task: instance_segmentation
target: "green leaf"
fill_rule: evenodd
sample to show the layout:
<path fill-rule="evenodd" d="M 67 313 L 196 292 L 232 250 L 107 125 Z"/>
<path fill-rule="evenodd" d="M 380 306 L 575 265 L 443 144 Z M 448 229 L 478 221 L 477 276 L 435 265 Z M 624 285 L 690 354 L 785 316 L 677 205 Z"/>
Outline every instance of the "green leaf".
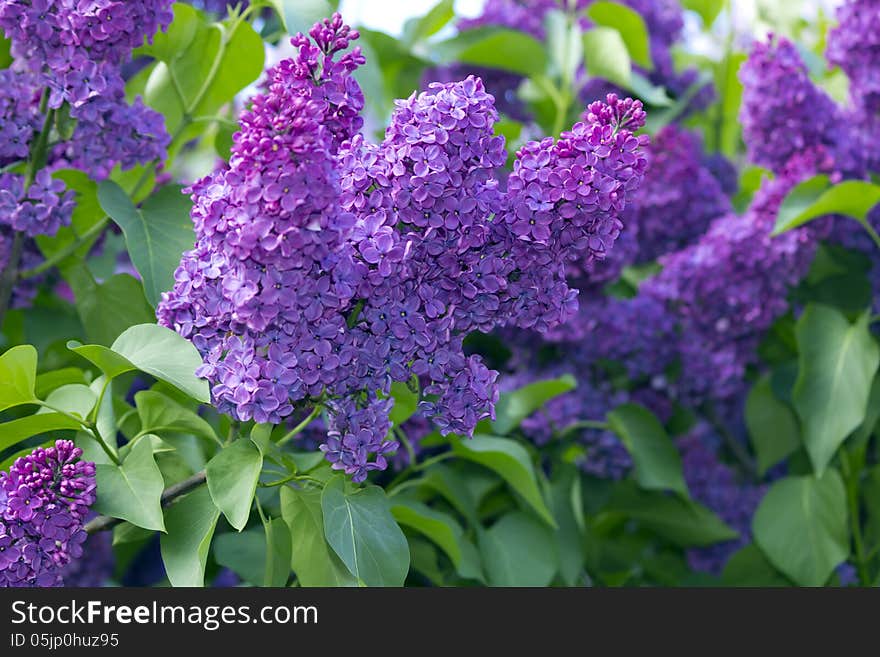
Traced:
<path fill-rule="evenodd" d="M 799 352 L 799 370 L 792 394 L 793 404 L 801 420 L 804 442 L 816 473 L 821 474 L 837 449 L 849 433 L 857 429 L 865 417 L 872 381 L 880 363 L 880 349 L 869 331 L 869 317 L 866 312 L 853 325 L 837 310 L 822 305 L 809 305 L 797 323 L 796 330 Z"/>
<path fill-rule="evenodd" d="M 97 402 L 97 396 L 88 386 L 81 384 L 68 384 L 56 389 L 48 395 L 45 402 L 52 407 L 78 416 L 82 419 L 86 419 L 89 415 Z M 44 407 L 39 410 L 37 414 L 54 413 L 49 408 Z"/>
<path fill-rule="evenodd" d="M 442 0 L 421 17 L 408 20 L 404 26 L 403 35 L 403 41 L 411 46 L 435 34 L 454 18 L 454 0 Z"/>
<path fill-rule="evenodd" d="M 35 388 L 35 394 L 37 398 L 44 399 L 52 391 L 64 385 L 79 383 L 80 384 L 89 384 L 84 373 L 81 369 L 73 367 L 68 367 L 40 374 L 36 377 Z"/>
<path fill-rule="evenodd" d="M 206 470 L 208 487 L 215 504 L 223 513 L 231 525 L 241 532 L 248 520 L 263 462 L 262 454 L 255 444 L 247 438 L 242 438 L 221 450 L 207 463 Z"/>
<path fill-rule="evenodd" d="M 640 405 L 631 403 L 622 405 L 607 414 L 610 428 L 618 435 L 634 460 L 635 476 L 641 487 L 651 490 L 672 490 L 687 498 L 689 494 L 684 480 L 680 455 L 658 419 L 647 409 Z"/>
<path fill-rule="evenodd" d="M 745 407 L 745 419 L 749 434 L 757 459 L 759 473 L 763 475 L 767 470 L 781 461 L 797 450 L 800 445 L 800 432 L 796 415 L 788 405 L 773 394 L 770 374 L 765 374 L 757 381 L 748 394 Z"/>
<path fill-rule="evenodd" d="M 567 466 L 549 487 L 549 497 L 551 509 L 559 527 L 554 534 L 555 547 L 559 560 L 559 573 L 565 586 L 574 586 L 578 581 L 583 571 L 585 558 L 584 537 L 579 524 L 575 504 L 580 502 L 581 491 L 579 475 L 575 468 Z"/>
<path fill-rule="evenodd" d="M 471 492 L 466 483 L 458 472 L 442 464 L 438 463 L 428 468 L 424 476 L 419 480 L 421 484 L 435 490 L 441 495 L 469 522 L 474 526 L 478 526 L 477 505 Z"/>
<path fill-rule="evenodd" d="M 481 435 L 477 435 L 470 439 L 453 439 L 453 450 L 458 456 L 477 463 L 494 471 L 506 481 L 511 488 L 521 495 L 530 506 L 551 526 L 556 527 L 555 522 L 541 495 L 532 463 L 526 450 L 518 443 L 510 439 Z"/>
<path fill-rule="evenodd" d="M 71 217 L 70 226 L 61 226 L 54 236 L 43 235 L 37 236 L 36 241 L 44 256 L 49 257 L 74 244 L 77 239 L 81 238 L 94 226 L 103 219 L 105 215 L 97 201 L 97 183 L 90 179 L 84 172 L 73 169 L 64 169 L 53 172 L 52 177 L 64 182 L 68 190 L 74 191 L 75 204 Z M 100 234 L 96 233 L 75 250 L 72 255 L 80 259 L 86 258 Z M 61 262 L 62 274 L 65 270 L 63 264 L 68 260 L 64 258 Z"/>
<path fill-rule="evenodd" d="M 726 586 L 751 587 L 782 587 L 791 586 L 791 582 L 776 569 L 758 547 L 750 543 L 736 552 L 728 559 L 721 576 L 722 584 Z"/>
<path fill-rule="evenodd" d="M 95 364 L 111 379 L 127 371 L 140 370 L 172 385 L 197 401 L 206 403 L 210 401 L 208 382 L 195 376 L 195 371 L 203 364 L 197 349 L 188 341 L 172 330 L 153 324 L 141 324 L 130 328 L 117 338 L 109 349 L 100 345 L 84 345 L 74 342 L 68 343 L 68 348 Z"/>
<path fill-rule="evenodd" d="M 397 498 L 391 509 L 394 518 L 401 524 L 419 532 L 439 546 L 449 558 L 460 575 L 465 578 L 484 581 L 479 556 L 474 546 L 468 542 L 461 527 L 451 515 L 433 509 L 415 500 Z"/>
<path fill-rule="evenodd" d="M 266 564 L 264 578 L 264 586 L 271 587 L 282 587 L 286 585 L 290 575 L 291 567 L 291 535 L 284 518 L 275 518 L 264 524 L 264 528 L 266 536 Z"/>
<path fill-rule="evenodd" d="M 173 20 L 166 30 L 155 33 L 151 43 L 145 45 L 139 50 L 145 55 L 151 56 L 158 60 L 168 63 L 172 62 L 182 55 L 192 43 L 201 20 L 197 11 L 191 6 L 178 1 L 172 7 L 174 15 Z"/>
<path fill-rule="evenodd" d="M 37 359 L 37 351 L 32 345 L 21 345 L 11 348 L 0 356 L 0 411 L 23 404 L 35 402 L 35 390 Z"/>
<path fill-rule="evenodd" d="M 606 510 L 637 520 L 640 524 L 672 542 L 683 547 L 692 547 L 705 546 L 737 538 L 738 534 L 707 508 L 693 501 L 653 491 L 644 491 L 627 482 L 619 485 L 606 506 Z"/>
<path fill-rule="evenodd" d="M 318 21 L 330 17 L 334 10 L 334 4 L 326 0 L 269 0 L 269 3 L 273 6 L 289 34 L 293 35 L 299 32 L 307 34 L 309 29 Z"/>
<path fill-rule="evenodd" d="M 618 30 L 602 26 L 593 28 L 583 33 L 583 48 L 587 73 L 591 76 L 601 78 L 623 87 L 629 87 L 631 80 L 631 60 L 625 41 Z"/>
<path fill-rule="evenodd" d="M 161 496 L 164 486 L 164 481 L 153 454 L 151 444 L 148 440 L 139 440 L 132 448 L 121 466 L 102 464 L 96 465 L 97 477 L 97 499 L 94 508 L 97 512 L 126 520 L 145 529 L 165 531 L 161 503 Z"/>
<path fill-rule="evenodd" d="M 552 399 L 575 388 L 577 384 L 574 378 L 570 375 L 565 375 L 559 378 L 537 381 L 510 392 L 501 394 L 496 405 L 496 419 L 492 424 L 493 431 L 500 435 L 507 435 L 525 419 Z"/>
<path fill-rule="evenodd" d="M 305 587 L 322 586 L 357 586 L 357 580 L 335 553 L 325 539 L 324 520 L 321 502 L 321 490 L 298 490 L 285 486 L 280 491 L 282 515 L 289 528 L 292 540 L 291 565 L 301 585 Z"/>
<path fill-rule="evenodd" d="M 256 527 L 239 533 L 230 532 L 217 535 L 213 542 L 212 549 L 214 557 L 218 564 L 231 570 L 245 581 L 255 586 L 260 586 L 264 583 L 267 549 L 266 539 L 263 527 Z"/>
<path fill-rule="evenodd" d="M 706 28 L 711 27 L 723 9 L 725 0 L 682 0 L 681 3 L 684 8 L 695 12 L 700 15 Z"/>
<path fill-rule="evenodd" d="M 847 522 L 846 493 L 840 476 L 836 470 L 830 468 L 820 479 L 812 476 L 790 477 L 775 482 L 765 496 L 755 514 L 752 525 L 754 540 L 775 567 L 801 586 L 823 586 L 834 569 L 849 555 L 849 538 Z"/>
<path fill-rule="evenodd" d="M 51 413 L 31 415 L 0 424 L 0 452 L 27 438 L 51 431 L 79 429 L 80 425 L 73 420 L 63 415 L 49 412 Z"/>
<path fill-rule="evenodd" d="M 164 394 L 151 390 L 144 390 L 135 394 L 135 403 L 141 423 L 140 433 L 149 433 L 160 434 L 165 432 L 180 433 L 189 433 L 214 442 L 220 442 L 210 424 L 200 416 Z"/>
<path fill-rule="evenodd" d="M 630 7 L 614 2 L 593 2 L 586 10 L 587 16 L 597 25 L 615 29 L 620 34 L 632 61 L 645 69 L 649 70 L 653 69 L 648 31 L 644 20 L 641 15 Z"/>
<path fill-rule="evenodd" d="M 192 249 L 195 241 L 195 234 L 189 215 L 191 201 L 181 193 L 181 187 L 173 185 L 163 187 L 149 197 L 140 209 L 136 208 L 122 188 L 111 180 L 105 180 L 98 185 L 98 196 L 101 206 L 123 231 L 128 251 L 133 264 L 141 275 L 147 299 L 155 307 L 161 299 L 161 293 L 173 288 L 174 280 L 173 275 L 184 252 Z"/>
<path fill-rule="evenodd" d="M 480 534 L 480 550 L 485 564 L 489 582 L 493 586 L 520 587 L 544 587 L 549 585 L 558 570 L 558 566 L 552 533 L 547 527 L 522 512 L 513 512 L 504 516 L 489 529 Z"/>
<path fill-rule="evenodd" d="M 213 504 L 207 490 L 199 488 L 176 501 L 165 513 L 166 534 L 162 535 L 160 541 L 161 552 L 167 576 L 172 586 L 179 587 L 204 587 L 204 576 L 208 553 L 213 535 L 220 513 Z"/>
<path fill-rule="evenodd" d="M 779 209 L 773 235 L 777 235 L 800 226 L 815 218 L 835 214 L 846 215 L 858 221 L 866 227 L 870 227 L 867 220 L 868 213 L 880 200 L 880 185 L 863 181 L 851 180 L 832 185 L 828 176 L 823 174 L 812 177 L 793 188 L 786 197 Z"/>
<path fill-rule="evenodd" d="M 480 29 L 463 33 L 447 41 L 434 45 L 431 50 L 439 56 L 442 63 L 457 62 L 504 70 L 529 76 L 543 74 L 547 66 L 547 57 L 545 48 L 540 42 L 525 33 L 506 29 Z"/>
<path fill-rule="evenodd" d="M 564 82 L 570 84 L 575 78 L 576 72 L 583 60 L 583 51 L 582 34 L 577 21 L 573 20 L 564 12 L 559 9 L 552 9 L 545 15 L 544 22 L 546 35 L 545 40 L 549 52 L 554 74 Z"/>
<path fill-rule="evenodd" d="M 743 88 L 738 76 L 738 72 L 748 56 L 744 53 L 734 52 L 725 57 L 716 68 L 715 75 L 715 89 L 722 100 L 717 109 L 718 115 L 715 119 L 721 127 L 718 142 L 714 148 L 730 158 L 738 157 L 741 150 L 741 126 L 739 120 L 739 112 L 741 103 Z"/>
<path fill-rule="evenodd" d="M 417 392 L 413 392 L 406 383 L 397 382 L 393 382 L 391 386 L 391 395 L 394 399 L 394 405 L 389 416 L 394 426 L 398 427 L 415 413 L 418 407 L 419 395 Z"/>
<path fill-rule="evenodd" d="M 323 509 L 325 538 L 353 575 L 368 586 L 402 586 L 409 569 L 409 548 L 405 537 L 391 514 L 384 491 L 376 486 L 369 486 L 351 493 L 345 492 L 345 478 L 337 475 L 327 483 L 322 494 L 321 505 Z"/>

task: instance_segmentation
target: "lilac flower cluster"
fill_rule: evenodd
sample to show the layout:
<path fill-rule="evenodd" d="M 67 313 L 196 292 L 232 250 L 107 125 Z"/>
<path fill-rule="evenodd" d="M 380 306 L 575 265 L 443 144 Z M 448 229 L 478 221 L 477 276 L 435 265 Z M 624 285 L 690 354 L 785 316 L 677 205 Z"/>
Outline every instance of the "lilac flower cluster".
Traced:
<path fill-rule="evenodd" d="M 420 411 L 443 432 L 470 434 L 479 420 L 491 416 L 497 396 L 496 376 L 477 356 L 465 357 L 461 342 L 468 332 L 512 324 L 544 330 L 573 313 L 577 294 L 566 285 L 565 263 L 604 257 L 616 239 L 625 202 L 644 174 L 643 139 L 631 135 L 645 120 L 639 103 L 614 97 L 592 106 L 588 118 L 559 139 L 529 144 L 520 151 L 505 193 L 492 175 L 506 160 L 503 139 L 492 134 L 497 111 L 479 79 L 432 85 L 429 91 L 398 102 L 383 143 L 371 144 L 360 135 L 363 95 L 350 73 L 364 61 L 358 48 L 336 59 L 356 36 L 336 15 L 293 39 L 300 53 L 269 72 L 268 89 L 243 116 L 228 168 L 192 186 L 197 245 L 181 262 L 174 290 L 165 296 L 158 312 L 160 321 L 193 341 L 207 361 L 200 374 L 210 379 L 217 407 L 243 420 L 278 423 L 293 413 L 296 405 L 325 404 L 329 418 L 329 438 L 322 448 L 334 466 L 362 480 L 369 469 L 382 469 L 397 443 L 387 439 L 388 390 L 393 381 L 422 380 Z"/>
<path fill-rule="evenodd" d="M 836 15 L 838 25 L 830 31 L 827 42 L 826 57 L 830 65 L 840 67 L 846 74 L 850 82 L 850 95 L 855 106 L 869 114 L 876 114 L 880 109 L 880 3 L 876 0 L 846 0 L 837 8 Z"/>
<path fill-rule="evenodd" d="M 80 558 L 71 560 L 61 571 L 61 578 L 65 587 L 71 588 L 104 587 L 112 577 L 115 565 L 115 560 L 112 547 L 112 540 L 113 536 L 111 532 L 100 532 L 88 536 L 82 546 L 82 554 Z"/>
<path fill-rule="evenodd" d="M 732 210 L 730 202 L 717 179 L 704 164 L 702 145 L 697 136 L 674 125 L 669 125 L 656 133 L 646 151 L 648 170 L 635 202 L 631 204 L 623 219 L 627 227 L 632 224 L 637 225 L 639 251 L 634 263 L 651 262 L 661 255 L 685 247 L 704 233 L 712 220 Z"/>
<path fill-rule="evenodd" d="M 756 42 L 747 60 L 740 69 L 739 76 L 743 84 L 743 93 L 740 118 L 750 161 L 775 171 L 781 170 L 793 155 L 809 148 L 822 146 L 833 150 L 840 131 L 841 119 L 838 108 L 832 99 L 809 80 L 807 68 L 794 45 L 788 39 L 772 36 L 768 42 Z"/>
<path fill-rule="evenodd" d="M 833 162 L 823 150 L 796 154 L 776 179 L 764 183 L 747 212 L 742 215 L 728 214 L 714 221 L 707 232 L 693 245 L 660 258 L 664 271 L 642 284 L 641 292 L 664 302 L 679 324 L 679 355 L 682 367 L 678 391 L 682 398 L 697 405 L 706 399 L 724 400 L 741 394 L 747 367 L 757 361 L 756 349 L 764 333 L 787 308 L 787 290 L 805 275 L 823 227 L 817 224 L 771 237 L 778 209 L 785 195 L 799 182 L 813 174 L 825 171 Z"/>
<path fill-rule="evenodd" d="M 79 460 L 83 452 L 70 441 L 58 440 L 53 447 L 36 449 L 30 455 L 17 459 L 8 473 L 0 473 L 0 587 L 55 586 L 62 584 L 62 571 L 71 561 L 81 556 L 87 535 L 83 530 L 83 523 L 95 498 L 95 467 L 92 463 Z"/>
<path fill-rule="evenodd" d="M 73 191 L 66 190 L 64 182 L 53 178 L 47 169 L 41 169 L 28 189 L 24 189 L 24 177 L 16 174 L 0 174 L 0 224 L 4 224 L 31 237 L 42 235 L 54 235 L 62 224 L 69 224 L 75 203 Z"/>
<path fill-rule="evenodd" d="M 693 498 L 710 509 L 739 534 L 738 538 L 706 547 L 689 549 L 687 556 L 689 565 L 693 570 L 719 575 L 730 556 L 739 549 L 750 542 L 752 517 L 766 490 L 766 486 L 750 484 L 740 481 L 734 469 L 720 461 L 717 454 L 717 446 L 713 446 L 711 433 L 706 426 L 701 424 L 677 442 L 681 453 L 685 480 Z"/>

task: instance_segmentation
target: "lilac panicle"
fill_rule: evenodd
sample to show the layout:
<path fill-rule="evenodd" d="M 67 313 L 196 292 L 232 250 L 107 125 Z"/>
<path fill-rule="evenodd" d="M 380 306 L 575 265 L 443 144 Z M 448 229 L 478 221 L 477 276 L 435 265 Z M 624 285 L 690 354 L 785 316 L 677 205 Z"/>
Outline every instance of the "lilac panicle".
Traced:
<path fill-rule="evenodd" d="M 844 0 L 837 9 L 836 16 L 838 23 L 828 34 L 826 56 L 829 64 L 840 67 L 849 78 L 851 98 L 858 109 L 874 115 L 880 110 L 880 2 L 876 0 Z"/>
<path fill-rule="evenodd" d="M 497 113 L 479 78 L 431 86 L 429 91 L 398 102 L 383 142 L 372 145 L 361 136 L 363 96 L 351 73 L 364 61 L 358 48 L 339 56 L 357 36 L 336 15 L 293 39 L 299 54 L 269 72 L 267 90 L 243 116 L 228 168 L 192 186 L 197 247 L 185 256 L 158 310 L 159 320 L 193 341 L 206 359 L 200 374 L 210 379 L 217 408 L 242 420 L 280 423 L 304 405 L 323 404 L 328 412 L 328 438 L 321 448 L 335 467 L 362 481 L 370 470 L 384 468 L 397 442 L 387 439 L 390 383 L 421 380 L 420 412 L 445 433 L 471 434 L 478 421 L 491 416 L 498 394 L 496 376 L 477 356 L 465 356 L 461 341 L 470 331 L 513 325 L 546 328 L 575 311 L 575 294 L 566 284 L 565 262 L 604 257 L 615 241 L 626 201 L 644 175 L 643 139 L 631 135 L 645 120 L 640 103 L 611 97 L 592 106 L 588 118 L 560 138 L 527 145 L 519 154 L 507 191 L 493 176 L 506 159 L 503 139 L 492 134 Z M 535 207 L 535 224 L 524 216 Z M 540 191 L 542 181 L 550 181 L 549 191 Z"/>
<path fill-rule="evenodd" d="M 57 586 L 62 584 L 62 572 L 65 566 L 82 555 L 86 535 L 83 525 L 90 506 L 94 503 L 96 486 L 94 463 L 79 460 L 83 452 L 70 441 L 58 440 L 53 447 L 35 449 L 32 453 L 16 460 L 9 472 L 0 472 L 0 587 Z"/>

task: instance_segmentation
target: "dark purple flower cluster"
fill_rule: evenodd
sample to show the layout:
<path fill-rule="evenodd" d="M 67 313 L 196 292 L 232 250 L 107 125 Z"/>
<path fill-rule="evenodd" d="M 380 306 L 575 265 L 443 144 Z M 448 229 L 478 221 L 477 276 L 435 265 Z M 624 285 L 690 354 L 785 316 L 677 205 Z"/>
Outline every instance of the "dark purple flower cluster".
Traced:
<path fill-rule="evenodd" d="M 733 210 L 730 203 L 719 182 L 703 162 L 701 141 L 697 136 L 671 124 L 657 133 L 646 150 L 648 169 L 639 193 L 622 219 L 628 228 L 633 224 L 637 225 L 639 251 L 634 263 L 651 262 L 661 255 L 685 247 L 705 232 L 712 220 Z"/>
<path fill-rule="evenodd" d="M 143 43 L 145 35 L 150 36 L 171 22 L 170 0 L 3 0 L 0 4 L 0 26 L 12 43 L 12 55 L 42 77 L 41 85 L 50 88 L 49 107 L 58 108 L 65 102 L 77 108 L 94 96 L 103 94 L 119 75 L 115 67 L 129 59 L 132 50 Z"/>
<path fill-rule="evenodd" d="M 692 497 L 717 514 L 726 524 L 739 533 L 739 538 L 706 547 L 689 549 L 687 556 L 690 567 L 697 571 L 719 575 L 730 556 L 739 549 L 750 542 L 752 517 L 766 490 L 765 486 L 751 484 L 740 481 L 735 470 L 721 461 L 717 453 L 717 439 L 714 446 L 711 433 L 705 425 L 699 425 L 686 436 L 679 439 L 678 446 L 681 453 L 685 480 Z"/>
<path fill-rule="evenodd" d="M 631 135 L 645 120 L 640 104 L 611 97 L 559 139 L 529 144 L 519 153 L 506 193 L 492 174 L 506 161 L 503 139 L 492 134 L 497 112 L 479 79 L 432 85 L 430 91 L 398 102 L 383 143 L 372 145 L 360 135 L 363 95 L 350 73 L 364 61 L 358 48 L 336 59 L 356 36 L 335 16 L 294 39 L 300 54 L 270 71 L 268 89 L 243 116 L 228 168 L 192 186 L 197 247 L 183 258 L 174 289 L 159 306 L 159 320 L 192 340 L 206 358 L 201 374 L 211 380 L 214 400 L 220 409 L 241 419 L 278 423 L 292 414 L 297 403 L 327 405 L 330 437 L 323 448 L 334 465 L 361 480 L 369 470 L 385 468 L 385 455 L 398 446 L 387 437 L 390 384 L 420 378 L 422 385 L 421 413 L 443 431 L 470 434 L 478 421 L 491 415 L 497 398 L 496 375 L 477 356 L 465 357 L 461 342 L 469 332 L 513 324 L 545 329 L 574 312 L 577 294 L 566 285 L 565 261 L 605 257 L 620 230 L 619 214 L 644 173 L 643 140 Z"/>
<path fill-rule="evenodd" d="M 53 447 L 36 449 L 30 455 L 17 459 L 8 473 L 0 473 L 0 586 L 56 586 L 62 584 L 62 570 L 72 560 L 81 557 L 86 536 L 83 525 L 90 506 L 95 500 L 95 464 L 79 460 L 83 452 L 70 441 L 58 440 Z"/>
<path fill-rule="evenodd" d="M 100 532 L 88 536 L 82 546 L 82 556 L 72 560 L 61 570 L 61 578 L 65 587 L 72 588 L 100 587 L 106 586 L 113 574 L 115 566 L 115 560 L 112 547 L 113 532 Z"/>
<path fill-rule="evenodd" d="M 29 307 L 37 293 L 41 277 L 30 277 L 18 281 L 13 288 L 10 300 L 9 307 L 14 309 L 25 308 Z M 37 266 L 44 260 L 34 240 L 30 239 L 25 239 L 21 256 L 19 260 L 19 269 L 26 270 Z M 12 229 L 7 226 L 0 225 L 0 272 L 7 266 L 12 250 L 14 237 Z"/>
<path fill-rule="evenodd" d="M 54 235 L 60 226 L 69 224 L 75 203 L 73 191 L 66 190 L 64 182 L 53 178 L 47 169 L 41 169 L 28 189 L 24 189 L 25 180 L 23 176 L 9 173 L 0 174 L 0 223 L 25 234 L 30 237 L 41 235 Z"/>
<path fill-rule="evenodd" d="M 870 114 L 876 114 L 880 109 L 880 2 L 876 0 L 846 0 L 837 8 L 836 15 L 839 24 L 829 32 L 826 53 L 829 64 L 840 67 L 846 74 L 850 82 L 850 95 L 856 107 Z"/>
<path fill-rule="evenodd" d="M 833 162 L 822 149 L 796 154 L 776 179 L 765 182 L 744 215 L 728 214 L 714 221 L 707 232 L 693 245 L 660 258 L 664 271 L 642 284 L 641 292 L 664 302 L 679 324 L 679 352 L 682 368 L 678 393 L 691 403 L 698 404 L 708 398 L 722 400 L 737 396 L 743 389 L 746 368 L 757 360 L 756 349 L 766 330 L 787 310 L 787 291 L 806 274 L 824 225 L 816 224 L 771 237 L 781 201 L 797 183 L 814 174 L 828 170 Z"/>
<path fill-rule="evenodd" d="M 807 68 L 795 46 L 785 38 L 772 36 L 768 42 L 756 42 L 747 60 L 740 69 L 739 76 L 744 86 L 740 118 L 750 161 L 775 171 L 780 171 L 793 155 L 809 148 L 822 147 L 834 149 L 841 129 L 842 120 L 835 102 L 809 79 Z"/>

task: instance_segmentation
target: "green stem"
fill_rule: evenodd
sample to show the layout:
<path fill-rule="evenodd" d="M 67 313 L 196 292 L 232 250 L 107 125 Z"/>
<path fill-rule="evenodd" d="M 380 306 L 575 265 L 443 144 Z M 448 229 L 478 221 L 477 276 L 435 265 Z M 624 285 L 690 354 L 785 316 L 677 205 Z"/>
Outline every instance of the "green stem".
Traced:
<path fill-rule="evenodd" d="M 858 474 L 850 460 L 850 455 L 843 449 L 841 455 L 841 466 L 844 477 L 847 496 L 848 510 L 852 531 L 856 565 L 860 585 L 869 586 L 871 582 L 868 567 L 869 558 L 866 556 L 861 528 L 861 524 L 858 493 Z"/>
<path fill-rule="evenodd" d="M 568 425 L 559 432 L 559 437 L 564 437 L 570 433 L 577 430 L 582 429 L 610 430 L 610 426 L 606 421 L 590 420 L 581 420 Z"/>
<path fill-rule="evenodd" d="M 430 466 L 448 459 L 455 457 L 454 452 L 445 452 L 425 460 L 418 464 L 412 464 L 404 470 L 396 477 L 392 481 L 386 489 L 389 494 L 400 486 L 412 475 L 424 470 Z"/>
<path fill-rule="evenodd" d="M 102 232 L 109 222 L 111 218 L 105 216 L 72 242 L 45 260 L 39 265 L 33 268 L 21 271 L 19 275 L 19 279 L 25 279 L 37 276 L 49 270 L 53 267 L 59 264 L 74 254 L 80 248 Z"/>
<path fill-rule="evenodd" d="M 317 485 L 323 487 L 325 482 L 317 478 L 307 475 L 295 473 L 281 479 L 266 483 L 259 483 L 258 486 L 264 488 L 280 486 L 293 481 L 306 481 Z"/>
<path fill-rule="evenodd" d="M 738 439 L 732 434 L 728 428 L 718 417 L 714 409 L 710 405 L 703 406 L 703 416 L 722 438 L 725 444 L 731 453 L 740 463 L 748 475 L 753 481 L 757 481 L 759 478 L 757 467 L 746 450 Z"/>
<path fill-rule="evenodd" d="M 865 222 L 860 222 L 867 232 L 877 247 L 880 248 L 880 235 L 878 235 L 877 231 L 872 227 L 868 221 L 863 221 Z"/>
<path fill-rule="evenodd" d="M 121 465 L 121 461 L 105 442 L 97 429 L 97 426 L 93 423 L 82 419 L 77 416 L 49 404 L 41 400 L 35 400 L 34 403 L 46 409 L 59 414 L 72 420 L 80 425 L 102 448 L 110 459 L 117 465 Z"/>
<path fill-rule="evenodd" d="M 416 455 L 412 445 L 405 433 L 400 427 L 394 427 L 394 433 L 399 438 L 407 453 L 409 465 L 416 464 Z"/>
<path fill-rule="evenodd" d="M 304 430 L 320 413 L 323 408 L 318 404 L 309 415 L 289 432 L 282 437 L 277 443 L 279 446 L 283 446 Z"/>

